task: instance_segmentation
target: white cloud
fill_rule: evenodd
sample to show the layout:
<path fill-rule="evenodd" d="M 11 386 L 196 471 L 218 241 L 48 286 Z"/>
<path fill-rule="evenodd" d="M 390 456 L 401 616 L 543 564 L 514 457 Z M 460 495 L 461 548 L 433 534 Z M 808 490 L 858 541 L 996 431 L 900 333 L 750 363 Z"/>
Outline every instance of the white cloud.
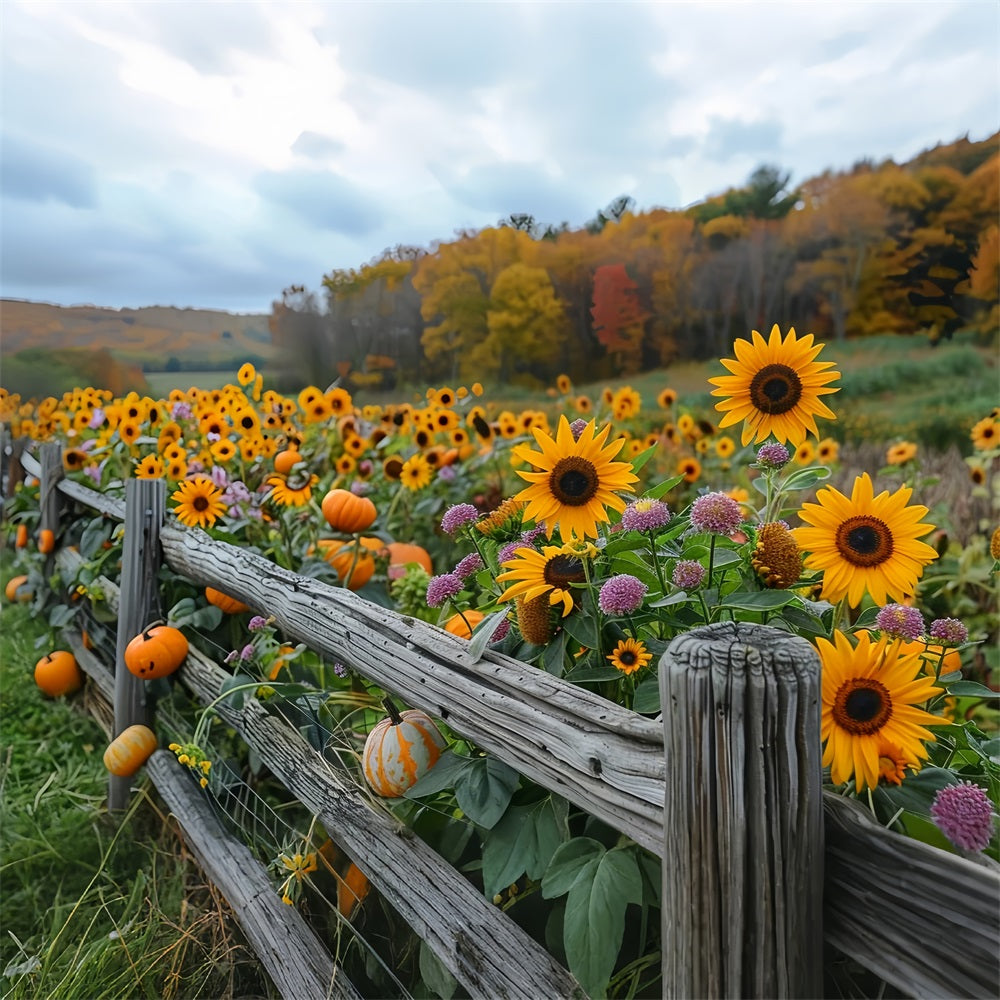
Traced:
<path fill-rule="evenodd" d="M 640 208 L 683 206 L 741 182 L 761 162 L 776 163 L 800 181 L 827 168 L 845 169 L 862 157 L 902 159 L 966 132 L 981 139 L 998 127 L 997 6 L 972 0 L 956 3 L 428 3 L 242 2 L 56 3 L 7 1 L 0 49 L 4 107 L 3 295 L 115 305 L 162 303 L 265 310 L 286 284 L 318 285 L 323 272 L 357 266 L 396 243 L 424 245 L 522 210 L 546 222 L 580 225 L 618 194 L 631 194 Z"/>

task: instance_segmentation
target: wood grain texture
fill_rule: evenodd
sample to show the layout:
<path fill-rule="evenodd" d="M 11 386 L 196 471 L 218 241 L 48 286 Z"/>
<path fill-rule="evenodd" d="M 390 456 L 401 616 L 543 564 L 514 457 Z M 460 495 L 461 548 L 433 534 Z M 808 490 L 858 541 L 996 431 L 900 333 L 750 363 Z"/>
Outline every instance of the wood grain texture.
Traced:
<path fill-rule="evenodd" d="M 284 635 L 350 666 L 411 706 L 423 709 L 541 785 L 560 794 L 658 854 L 663 850 L 661 830 L 664 762 L 660 726 L 593 693 L 512 658 L 489 651 L 477 662 L 468 654 L 468 642 L 441 629 L 367 602 L 354 593 L 284 570 L 256 554 L 211 540 L 205 533 L 164 526 L 161 536 L 165 559 L 172 569 L 202 585 L 217 586 L 267 615 L 273 615 Z"/>
<path fill-rule="evenodd" d="M 827 941 L 905 993 L 914 997 L 992 998 L 1000 995 L 1000 875 L 997 871 L 883 828 L 856 802 L 828 793 L 824 795 L 826 826 L 825 924 Z"/>
<path fill-rule="evenodd" d="M 585 998 L 583 990 L 567 970 L 455 869 L 385 810 L 359 780 L 357 770 L 326 759 L 313 749 L 289 723 L 269 713 L 253 698 L 238 713 L 222 702 L 217 709 L 228 724 L 234 727 L 249 747 L 266 760 L 270 772 L 318 818 L 332 838 L 340 844 L 377 889 L 434 952 L 471 997 L 487 999 Z M 181 671 L 181 678 L 204 703 L 214 700 L 228 674 L 194 649 Z"/>
<path fill-rule="evenodd" d="M 126 494 L 121 583 L 119 590 L 114 699 L 114 723 L 116 736 L 133 724 L 150 724 L 146 707 L 144 681 L 130 673 L 123 662 L 127 644 L 160 614 L 159 586 L 158 573 L 161 555 L 159 537 L 165 504 L 165 481 L 158 479 L 129 479 L 126 483 Z M 109 780 L 109 810 L 123 810 L 127 805 L 131 779 L 110 775 Z"/>
<path fill-rule="evenodd" d="M 665 995 L 673 997 L 813 997 L 821 995 L 823 826 L 821 807 L 819 660 L 814 648 L 803 639 L 766 626 L 724 623 L 693 629 L 672 641 L 659 665 L 667 762 L 664 817 L 663 890 L 663 978 Z"/>
<path fill-rule="evenodd" d="M 146 769 L 171 812 L 178 819 L 182 834 L 206 875 L 222 892 L 256 954 L 285 1000 L 360 1000 L 361 995 L 336 966 L 327 949 L 296 908 L 283 903 L 265 869 L 245 846 L 224 830 L 187 768 L 179 766 L 173 752 L 159 749 L 147 762 Z"/>

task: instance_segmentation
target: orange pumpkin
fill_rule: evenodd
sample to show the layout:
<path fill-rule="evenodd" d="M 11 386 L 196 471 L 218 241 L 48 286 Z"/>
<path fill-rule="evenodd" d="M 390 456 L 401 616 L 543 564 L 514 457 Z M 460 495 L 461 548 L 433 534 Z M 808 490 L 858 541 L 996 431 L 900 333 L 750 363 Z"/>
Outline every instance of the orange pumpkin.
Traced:
<path fill-rule="evenodd" d="M 28 543 L 29 534 L 27 525 L 22 523 L 17 526 L 15 537 L 15 547 L 20 549 L 26 547 Z"/>
<path fill-rule="evenodd" d="M 248 605 L 220 591 L 210 587 L 205 587 L 205 593 L 206 599 L 213 605 L 219 608 L 227 614 L 235 614 L 244 612 L 250 609 Z"/>
<path fill-rule="evenodd" d="M 367 737 L 362 756 L 364 777 L 375 793 L 384 797 L 400 797 L 435 765 L 446 745 L 446 741 L 429 715 L 419 710 L 408 710 L 400 713 L 389 698 L 382 701 L 390 715 L 377 724 Z"/>
<path fill-rule="evenodd" d="M 395 579 L 404 575 L 407 564 L 416 563 L 425 569 L 429 574 L 433 574 L 433 567 L 430 555 L 424 548 L 418 545 L 404 542 L 390 542 L 385 548 L 388 555 L 388 573 L 389 579 Z"/>
<path fill-rule="evenodd" d="M 21 575 L 10 578 L 5 587 L 5 596 L 7 600 L 12 602 L 17 601 L 23 603 L 30 601 L 33 596 L 29 588 L 24 587 L 28 580 L 27 575 Z"/>
<path fill-rule="evenodd" d="M 182 664 L 188 653 L 188 641 L 179 629 L 164 625 L 157 625 L 146 629 L 129 642 L 124 653 L 124 661 L 127 668 L 133 675 L 145 680 L 156 679 L 170 675 Z"/>
<path fill-rule="evenodd" d="M 484 613 L 475 609 L 470 609 L 461 614 L 454 614 L 444 625 L 445 630 L 463 639 L 471 639 L 472 631 L 485 617 Z"/>
<path fill-rule="evenodd" d="M 354 541 L 348 542 L 331 539 L 320 539 L 317 544 L 326 561 L 335 569 L 341 581 L 348 589 L 355 590 L 360 589 L 371 579 L 375 569 L 374 553 L 380 551 L 383 546 L 382 540 L 375 538 L 360 537 L 356 546 Z"/>
<path fill-rule="evenodd" d="M 357 495 L 348 490 L 339 488 L 328 491 L 321 503 L 321 508 L 324 518 L 333 530 L 348 534 L 352 534 L 368 529 L 374 522 L 377 516 L 375 504 L 368 498 Z"/>
<path fill-rule="evenodd" d="M 127 728 L 113 740 L 106 750 L 103 756 L 104 765 L 111 774 L 121 777 L 131 777 L 148 759 L 157 748 L 157 738 L 154 732 L 146 726 L 137 724 Z"/>
<path fill-rule="evenodd" d="M 60 650 L 49 653 L 36 663 L 34 674 L 35 682 L 43 692 L 51 697 L 58 697 L 78 691 L 83 683 L 83 676 L 73 655 L 67 651 Z"/>
<path fill-rule="evenodd" d="M 276 472 L 282 475 L 286 475 L 296 463 L 302 461 L 302 456 L 297 450 L 290 448 L 276 454 L 274 460 L 274 468 Z"/>
<path fill-rule="evenodd" d="M 43 554 L 48 554 L 54 551 L 55 547 L 55 536 L 53 530 L 45 528 L 40 530 L 38 538 L 38 551 Z"/>
<path fill-rule="evenodd" d="M 371 886 L 367 876 L 351 861 L 343 875 L 335 872 L 337 883 L 337 905 L 339 913 L 349 920 L 355 908 L 363 902 L 370 890 Z"/>

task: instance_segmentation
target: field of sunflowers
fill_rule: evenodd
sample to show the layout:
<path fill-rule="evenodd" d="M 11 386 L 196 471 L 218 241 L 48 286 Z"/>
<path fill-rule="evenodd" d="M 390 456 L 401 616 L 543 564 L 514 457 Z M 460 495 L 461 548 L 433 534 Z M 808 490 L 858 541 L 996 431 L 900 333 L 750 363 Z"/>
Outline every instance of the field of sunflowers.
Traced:
<path fill-rule="evenodd" d="M 766 624 L 809 640 L 822 659 L 822 760 L 829 788 L 858 799 L 885 826 L 988 865 L 1000 863 L 1000 770 L 998 624 L 1000 406 L 958 429 L 966 448 L 938 452 L 904 439 L 843 441 L 833 435 L 842 373 L 812 336 L 775 328 L 737 341 L 695 406 L 668 384 L 651 400 L 628 384 L 584 394 L 562 376 L 536 408 L 492 404 L 480 384 L 434 387 L 412 401 L 361 405 L 338 385 L 282 395 L 248 363 L 220 390 L 173 390 L 165 400 L 86 389 L 35 402 L 0 392 L 0 416 L 11 438 L 60 442 L 65 475 L 106 495 L 121 496 L 128 478 L 167 480 L 168 520 L 260 554 L 277 564 L 495 649 L 650 718 L 659 714 L 658 662 L 673 638 L 703 624 L 732 620 Z M 656 858 L 508 769 L 471 766 L 484 754 L 441 724 L 421 766 L 381 789 L 370 770 L 360 771 L 394 815 L 467 873 L 489 898 L 538 936 L 594 996 L 659 996 Z M 335 938 L 338 956 L 373 995 L 455 995 L 456 982 L 368 892 L 367 881 L 267 779 L 266 770 L 210 712 L 197 712 L 166 678 L 154 681 L 171 751 L 273 871 L 275 892 L 319 920 Z M 232 671 L 236 686 L 355 748 L 381 722 L 383 693 L 348 662 L 326 662 L 306 646 L 289 644 L 266 613 L 163 575 L 163 619 Z M 120 529 L 103 517 L 66 521 L 63 538 L 40 538 L 38 483 L 27 480 L 5 502 L 7 597 L 47 625 L 36 646 L 59 648 L 61 628 L 81 625 L 96 648 L 114 648 L 114 616 L 103 609 L 101 582 L 121 556 Z M 609 857 L 617 880 L 593 939 L 577 926 Z M 71 579 L 51 575 L 43 549 L 73 544 L 83 560 Z"/>

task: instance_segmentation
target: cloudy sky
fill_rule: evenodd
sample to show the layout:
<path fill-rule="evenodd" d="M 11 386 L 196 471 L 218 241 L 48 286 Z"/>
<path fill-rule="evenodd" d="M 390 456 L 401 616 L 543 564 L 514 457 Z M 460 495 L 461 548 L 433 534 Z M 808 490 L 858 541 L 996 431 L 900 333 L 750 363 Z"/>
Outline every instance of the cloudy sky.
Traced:
<path fill-rule="evenodd" d="M 827 168 L 846 169 L 862 157 L 904 159 L 939 141 L 988 137 L 1000 122 L 1000 6 L 994 0 L 803 3 L 400 2 L 125 2 L 1 0 L 2 174 L 0 289 L 5 297 L 120 307 L 160 304 L 264 312 L 290 283 L 319 289 L 322 276 L 334 268 L 357 267 L 396 243 L 425 246 L 520 211 L 576 229 L 619 194 L 632 195 L 639 209 L 685 206 L 740 183 L 762 162 L 779 164 L 799 182 Z"/>

